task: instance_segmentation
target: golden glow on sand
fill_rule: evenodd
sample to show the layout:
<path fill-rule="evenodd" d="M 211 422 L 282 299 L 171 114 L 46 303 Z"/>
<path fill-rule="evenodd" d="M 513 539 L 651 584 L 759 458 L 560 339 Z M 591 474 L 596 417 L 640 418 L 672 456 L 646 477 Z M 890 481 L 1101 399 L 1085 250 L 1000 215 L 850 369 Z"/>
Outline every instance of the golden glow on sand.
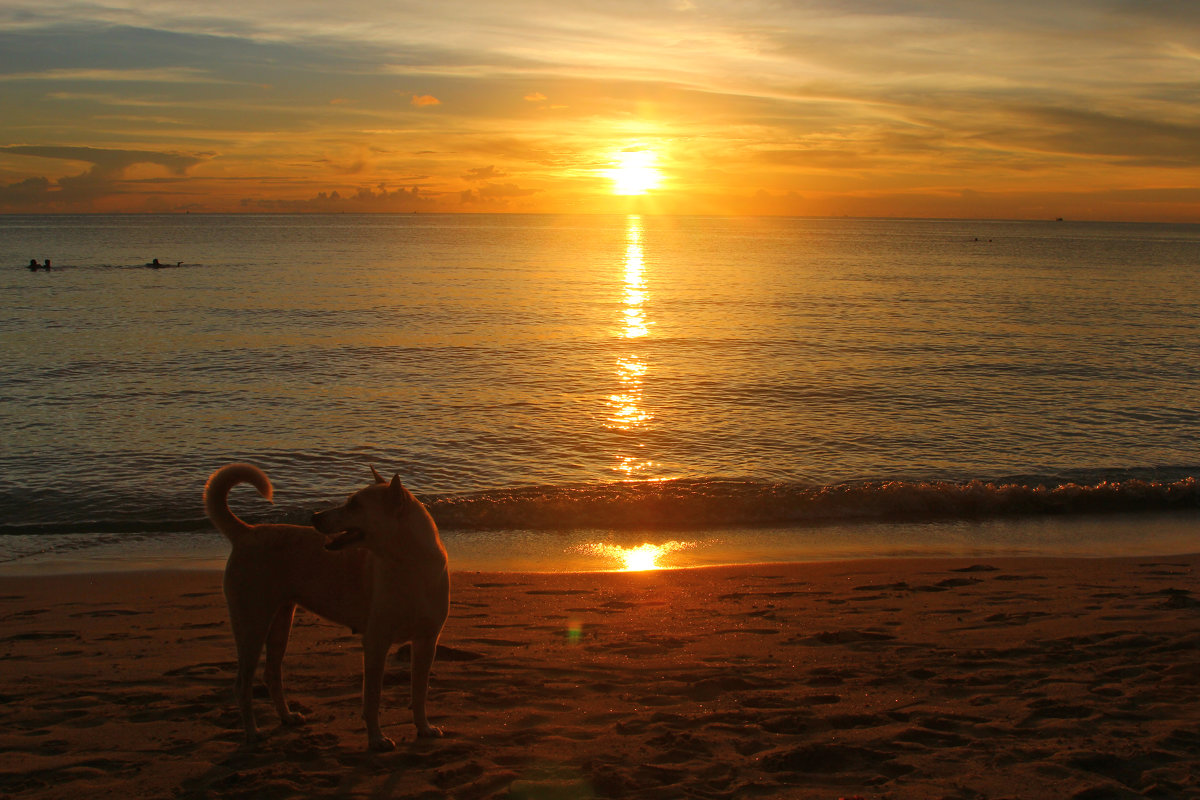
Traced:
<path fill-rule="evenodd" d="M 622 196 L 644 195 L 651 190 L 658 188 L 662 181 L 662 174 L 656 167 L 657 155 L 646 149 L 620 152 L 616 157 L 616 166 L 605 173 L 613 182 L 613 193 Z"/>
<path fill-rule="evenodd" d="M 617 570 L 630 572 L 655 570 L 665 568 L 661 561 L 669 553 L 693 547 L 696 542 L 671 540 L 660 544 L 644 543 L 635 547 L 628 547 L 604 543 L 593 543 L 586 546 L 588 550 L 619 565 Z"/>

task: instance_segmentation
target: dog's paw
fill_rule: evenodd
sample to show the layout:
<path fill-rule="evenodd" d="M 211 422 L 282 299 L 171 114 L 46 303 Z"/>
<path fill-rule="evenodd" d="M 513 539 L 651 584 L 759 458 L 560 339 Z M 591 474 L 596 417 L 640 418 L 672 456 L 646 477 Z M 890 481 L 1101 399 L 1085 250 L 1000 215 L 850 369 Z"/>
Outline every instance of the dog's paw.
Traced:
<path fill-rule="evenodd" d="M 377 752 L 389 752 L 395 749 L 395 742 L 389 738 L 381 736 L 379 738 L 370 740 L 369 745 L 370 750 Z"/>
<path fill-rule="evenodd" d="M 426 726 L 423 728 L 418 728 L 418 738 L 440 738 L 444 735 L 442 730 L 440 728 L 432 726 Z"/>
<path fill-rule="evenodd" d="M 286 726 L 300 726 L 305 724 L 307 720 L 302 714 L 294 712 L 290 712 L 281 718 L 282 724 Z"/>

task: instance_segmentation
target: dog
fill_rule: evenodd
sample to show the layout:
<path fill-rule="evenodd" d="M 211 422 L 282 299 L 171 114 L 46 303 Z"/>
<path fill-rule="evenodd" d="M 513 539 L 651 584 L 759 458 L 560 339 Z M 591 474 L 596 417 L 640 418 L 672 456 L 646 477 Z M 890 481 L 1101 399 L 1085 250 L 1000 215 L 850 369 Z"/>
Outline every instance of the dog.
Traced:
<path fill-rule="evenodd" d="M 265 683 L 283 725 L 300 725 L 305 719 L 289 709 L 282 685 L 282 665 L 297 604 L 362 636 L 363 656 L 362 712 L 370 750 L 391 751 L 396 743 L 383 735 L 378 720 L 386 656 L 393 643 L 411 641 L 411 706 L 418 737 L 439 737 L 443 732 L 429 724 L 426 714 L 428 682 L 439 638 L 449 610 L 448 560 L 435 523 L 425 508 L 401 483 L 398 475 L 388 482 L 371 466 L 374 483 L 352 494 L 343 505 L 312 515 L 312 527 L 283 524 L 247 525 L 229 510 L 227 499 L 232 487 L 247 482 L 270 502 L 273 488 L 263 470 L 249 464 L 230 464 L 215 471 L 206 483 L 204 499 L 207 516 L 233 546 L 224 573 L 224 589 L 239 660 L 235 690 L 248 745 L 259 739 L 251 702 L 253 683 L 264 644 L 266 649 Z"/>

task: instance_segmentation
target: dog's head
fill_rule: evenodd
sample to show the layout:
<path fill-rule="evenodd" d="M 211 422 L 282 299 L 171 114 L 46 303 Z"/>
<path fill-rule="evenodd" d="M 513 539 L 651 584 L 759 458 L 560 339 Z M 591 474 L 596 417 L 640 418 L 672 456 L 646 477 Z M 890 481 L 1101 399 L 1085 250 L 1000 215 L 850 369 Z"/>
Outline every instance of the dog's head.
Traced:
<path fill-rule="evenodd" d="M 402 485 L 398 475 L 388 482 L 372 467 L 375 482 L 353 494 L 340 506 L 313 514 L 312 526 L 327 536 L 335 536 L 325 545 L 328 550 L 339 550 L 354 546 L 363 546 L 382 558 L 402 558 L 425 545 L 435 545 L 437 550 L 442 550 L 436 528 L 431 517 L 417 498 Z"/>

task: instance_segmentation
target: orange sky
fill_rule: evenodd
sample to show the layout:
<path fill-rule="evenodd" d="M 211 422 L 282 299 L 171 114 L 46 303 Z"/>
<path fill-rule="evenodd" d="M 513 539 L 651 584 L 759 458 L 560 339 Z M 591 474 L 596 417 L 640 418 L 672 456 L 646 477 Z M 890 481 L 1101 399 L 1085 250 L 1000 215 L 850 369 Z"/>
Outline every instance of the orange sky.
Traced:
<path fill-rule="evenodd" d="M 408 211 L 623 212 L 1104 219 L 1200 222 L 1200 3 L 1069 0 L 1065 2 L 890 0 L 795 2 L 440 0 L 437 4 L 372 0 L 253 2 L 158 0 L 7 0 L 0 9 L 0 212 L 165 212 Z M 642 197 L 614 195 L 611 170 L 628 151 L 652 154 L 662 179 Z"/>

